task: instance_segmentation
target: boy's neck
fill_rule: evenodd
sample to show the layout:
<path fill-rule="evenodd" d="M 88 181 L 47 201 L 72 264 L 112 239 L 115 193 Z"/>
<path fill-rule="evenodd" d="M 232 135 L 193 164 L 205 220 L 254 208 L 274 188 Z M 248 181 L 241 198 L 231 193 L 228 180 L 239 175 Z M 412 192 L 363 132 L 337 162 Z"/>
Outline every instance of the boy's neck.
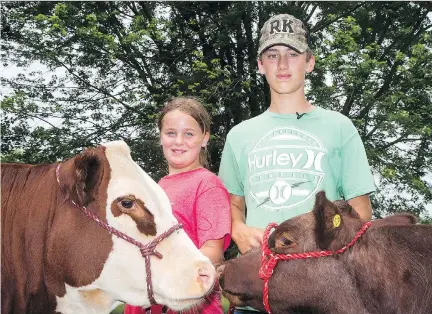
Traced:
<path fill-rule="evenodd" d="M 269 108 L 271 112 L 283 114 L 288 114 L 303 113 L 312 111 L 315 107 L 305 97 L 304 93 L 300 94 L 280 94 L 273 92 L 271 94 L 271 102 Z"/>

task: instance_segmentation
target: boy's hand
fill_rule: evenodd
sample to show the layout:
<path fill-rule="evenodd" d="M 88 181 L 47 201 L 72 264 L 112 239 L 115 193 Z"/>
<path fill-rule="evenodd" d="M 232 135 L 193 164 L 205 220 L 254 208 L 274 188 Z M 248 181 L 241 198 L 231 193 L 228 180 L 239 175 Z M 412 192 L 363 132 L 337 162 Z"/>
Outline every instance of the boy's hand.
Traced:
<path fill-rule="evenodd" d="M 232 237 L 238 248 L 241 254 L 243 254 L 251 249 L 255 247 L 261 247 L 264 231 L 263 229 L 252 227 L 247 226 L 244 222 L 238 222 L 232 225 Z"/>

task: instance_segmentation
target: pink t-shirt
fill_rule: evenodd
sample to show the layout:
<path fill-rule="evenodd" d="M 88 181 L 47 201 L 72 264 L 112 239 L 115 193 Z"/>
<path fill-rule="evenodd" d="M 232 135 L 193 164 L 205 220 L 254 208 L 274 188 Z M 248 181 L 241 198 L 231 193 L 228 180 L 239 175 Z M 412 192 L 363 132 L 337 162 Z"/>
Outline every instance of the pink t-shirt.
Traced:
<path fill-rule="evenodd" d="M 159 182 L 159 184 L 167 194 L 172 206 L 173 213 L 185 231 L 199 249 L 206 241 L 224 238 L 224 250 L 227 249 L 230 243 L 231 222 L 229 194 L 221 181 L 215 174 L 204 168 L 199 168 L 193 170 L 163 177 Z"/>
<path fill-rule="evenodd" d="M 195 245 L 199 249 L 208 240 L 224 239 L 224 251 L 228 248 L 231 238 L 231 220 L 229 194 L 221 181 L 215 174 L 204 168 L 199 168 L 193 170 L 163 177 L 159 182 L 159 184 L 167 194 L 172 206 L 173 213 Z M 206 298 L 205 302 L 199 310 L 199 313 L 208 314 L 222 314 L 221 295 L 219 287 L 216 287 L 215 292 Z M 146 309 L 126 305 L 124 314 L 144 314 Z M 160 314 L 162 311 L 160 306 L 152 306 L 152 314 Z M 170 311 L 167 313 L 174 313 Z"/>

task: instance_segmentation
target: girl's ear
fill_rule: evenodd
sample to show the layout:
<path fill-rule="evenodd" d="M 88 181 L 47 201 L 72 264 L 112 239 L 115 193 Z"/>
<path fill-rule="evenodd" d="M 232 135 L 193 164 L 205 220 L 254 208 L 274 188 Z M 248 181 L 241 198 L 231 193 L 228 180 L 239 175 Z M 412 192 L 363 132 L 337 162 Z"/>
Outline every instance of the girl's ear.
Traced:
<path fill-rule="evenodd" d="M 210 135 L 209 132 L 206 132 L 203 137 L 201 144 L 202 147 L 206 147 L 207 144 L 209 140 Z"/>

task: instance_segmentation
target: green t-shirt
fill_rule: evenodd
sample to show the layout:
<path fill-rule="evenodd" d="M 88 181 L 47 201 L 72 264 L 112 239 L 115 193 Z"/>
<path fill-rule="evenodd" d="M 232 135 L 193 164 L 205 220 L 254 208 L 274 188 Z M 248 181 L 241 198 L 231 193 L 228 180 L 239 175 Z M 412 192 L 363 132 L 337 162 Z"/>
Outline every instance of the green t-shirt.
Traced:
<path fill-rule="evenodd" d="M 375 191 L 375 186 L 361 138 L 349 118 L 337 112 L 317 107 L 312 111 L 305 114 L 298 120 L 296 114 L 277 114 L 268 110 L 261 115 L 238 124 L 228 133 L 221 160 L 219 175 L 229 192 L 233 194 L 245 197 L 247 212 L 246 223 L 250 226 L 264 228 L 271 222 L 280 223 L 295 216 L 308 212 L 313 208 L 316 193 L 323 189 L 330 200 L 342 199 L 346 200 Z"/>

